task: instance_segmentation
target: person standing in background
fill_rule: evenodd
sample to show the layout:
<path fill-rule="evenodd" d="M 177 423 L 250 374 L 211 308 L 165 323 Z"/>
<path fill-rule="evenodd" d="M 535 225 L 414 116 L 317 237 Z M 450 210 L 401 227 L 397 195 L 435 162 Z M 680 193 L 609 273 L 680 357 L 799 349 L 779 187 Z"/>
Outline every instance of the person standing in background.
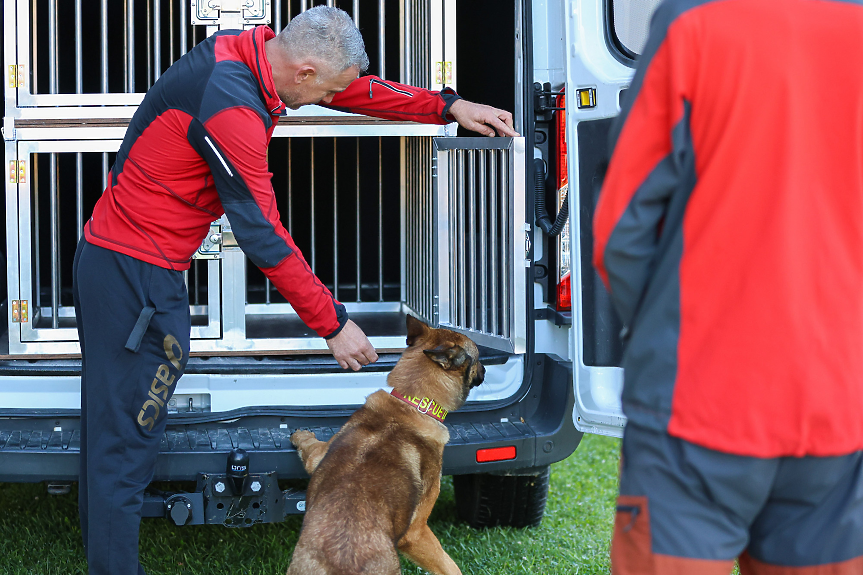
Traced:
<path fill-rule="evenodd" d="M 728 574 L 739 556 L 741 574 L 863 575 L 863 73 L 863 3 L 855 0 L 667 0 L 659 6 L 652 20 L 648 42 L 612 133 L 613 155 L 594 216 L 595 263 L 623 323 L 624 411 L 628 419 L 623 439 L 620 488 L 612 550 L 613 574 Z"/>

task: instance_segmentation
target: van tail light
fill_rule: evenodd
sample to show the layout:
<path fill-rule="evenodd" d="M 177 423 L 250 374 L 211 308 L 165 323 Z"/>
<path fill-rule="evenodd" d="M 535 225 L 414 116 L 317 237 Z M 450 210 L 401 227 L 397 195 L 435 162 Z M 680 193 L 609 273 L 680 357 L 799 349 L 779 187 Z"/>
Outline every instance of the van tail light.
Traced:
<path fill-rule="evenodd" d="M 568 219 L 557 239 L 558 252 L 557 263 L 557 298 L 556 307 L 557 311 L 571 311 L 571 278 L 570 227 Z M 556 116 L 555 120 L 557 152 L 557 170 L 556 187 L 558 191 L 558 209 L 560 210 L 563 205 L 568 193 L 568 175 L 566 129 L 565 96 L 562 92 L 557 99 L 557 108 L 562 108 L 555 112 Z"/>
<path fill-rule="evenodd" d="M 571 275 L 568 271 L 560 280 L 557 287 L 557 310 L 560 311 L 571 310 Z"/>

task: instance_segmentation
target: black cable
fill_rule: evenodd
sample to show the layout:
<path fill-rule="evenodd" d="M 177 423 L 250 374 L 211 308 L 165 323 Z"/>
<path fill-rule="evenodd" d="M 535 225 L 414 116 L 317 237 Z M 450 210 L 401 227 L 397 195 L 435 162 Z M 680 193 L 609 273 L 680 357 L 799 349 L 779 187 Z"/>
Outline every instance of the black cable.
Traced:
<path fill-rule="evenodd" d="M 545 162 L 537 157 L 534 161 L 535 187 L 535 212 L 537 217 L 536 224 L 549 236 L 553 237 L 559 235 L 563 229 L 568 219 L 568 192 L 566 195 L 554 222 L 552 222 L 545 206 Z"/>

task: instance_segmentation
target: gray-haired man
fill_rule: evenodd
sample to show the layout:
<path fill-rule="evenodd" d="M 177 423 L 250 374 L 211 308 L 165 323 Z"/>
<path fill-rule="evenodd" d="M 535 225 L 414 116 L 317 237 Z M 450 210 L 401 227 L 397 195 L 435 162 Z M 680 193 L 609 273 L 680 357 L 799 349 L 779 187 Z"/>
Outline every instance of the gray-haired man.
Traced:
<path fill-rule="evenodd" d="M 514 135 L 510 113 L 460 100 L 453 91 L 431 92 L 369 76 L 357 79 L 368 63 L 361 36 L 346 13 L 334 8 L 318 7 L 297 16 L 277 38 L 267 26 L 244 32 L 220 32 L 204 41 L 166 71 L 146 95 L 130 123 L 104 191 L 86 225 L 74 263 L 74 298 L 82 355 L 81 463 L 79 508 L 90 575 L 144 573 L 138 560 L 138 534 L 144 490 L 152 478 L 159 442 L 166 425 L 166 407 L 189 356 L 190 322 L 188 300 L 182 275 L 213 220 L 227 213 L 240 246 L 292 305 L 304 322 L 324 338 L 341 367 L 357 370 L 378 358 L 373 347 L 324 285 L 316 278 L 278 218 L 265 151 L 283 109 L 315 103 L 385 118 L 444 124 L 452 117 L 466 128 L 488 134 Z"/>

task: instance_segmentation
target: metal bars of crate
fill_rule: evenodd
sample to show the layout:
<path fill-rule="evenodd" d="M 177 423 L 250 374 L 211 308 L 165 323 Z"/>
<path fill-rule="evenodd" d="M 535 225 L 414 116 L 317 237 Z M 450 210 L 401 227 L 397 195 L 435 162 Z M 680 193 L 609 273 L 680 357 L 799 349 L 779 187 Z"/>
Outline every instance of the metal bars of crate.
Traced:
<path fill-rule="evenodd" d="M 404 302 L 412 312 L 428 322 L 436 324 L 433 247 L 434 222 L 432 216 L 432 186 L 431 159 L 432 147 L 430 138 L 411 138 L 405 142 L 405 214 L 404 218 L 405 280 Z"/>
<path fill-rule="evenodd" d="M 400 301 L 400 293 L 395 278 L 398 259 L 393 252 L 398 241 L 399 222 L 392 220 L 389 206 L 399 204 L 398 173 L 397 139 L 374 137 L 358 138 L 334 137 L 330 138 L 275 138 L 270 147 L 271 169 L 274 173 L 273 183 L 283 224 L 306 257 L 311 268 L 323 281 L 337 299 L 344 303 L 362 303 L 366 309 L 372 309 L 368 304 Z M 256 279 L 258 273 L 251 270 L 246 303 L 257 307 L 249 313 L 283 313 L 288 309 L 280 306 L 284 301 L 268 279 Z"/>
<path fill-rule="evenodd" d="M 439 325 L 464 332 L 478 343 L 499 348 L 508 341 L 512 352 L 521 354 L 526 346 L 524 180 L 524 144 L 522 138 L 457 138 L 447 139 L 435 138 L 435 152 L 433 212 L 436 237 L 435 272 L 438 303 L 437 316 Z"/>
<path fill-rule="evenodd" d="M 286 151 L 285 177 L 276 193 L 284 196 L 283 223 L 290 232 L 294 227 L 294 189 L 295 150 L 305 148 L 310 164 L 302 170 L 309 173 L 311 185 L 302 186 L 312 208 L 303 217 L 307 227 L 315 220 L 315 199 L 330 194 L 333 207 L 330 227 L 311 229 L 308 239 L 303 242 L 304 252 L 319 255 L 312 262 L 315 268 L 330 266 L 334 280 L 329 286 L 340 300 L 348 302 L 372 302 L 397 301 L 398 295 L 384 281 L 384 261 L 385 239 L 384 202 L 397 202 L 399 192 L 383 178 L 384 151 L 382 138 L 327 138 L 331 144 L 331 154 L 314 156 L 315 138 L 278 139 L 274 144 L 280 152 Z M 72 162 L 70 156 L 81 157 L 82 153 L 39 152 L 31 155 L 32 227 L 32 251 L 34 262 L 34 294 L 37 301 L 34 312 L 40 309 L 42 295 L 51 297 L 41 316 L 52 319 L 55 329 L 62 314 L 62 301 L 70 296 L 71 280 L 66 270 L 60 274 L 65 246 L 74 246 L 82 235 L 81 227 L 61 226 L 61 215 L 67 207 L 73 209 L 77 223 L 91 210 L 107 174 L 92 172 L 88 180 L 86 203 L 83 194 L 75 196 L 74 207 L 67 203 L 61 204 L 60 183 L 83 182 L 83 164 Z M 206 306 L 208 302 L 206 260 L 194 260 L 186 277 L 191 306 Z M 356 246 L 356 276 L 339 278 L 339 238 L 340 218 L 349 244 Z M 429 138 L 409 138 L 410 142 L 423 141 L 423 152 L 413 154 L 409 160 L 411 166 L 422 164 L 422 175 L 415 178 L 417 182 L 423 181 L 426 195 L 428 190 Z M 356 173 L 352 181 L 338 181 L 339 147 L 345 162 L 349 160 Z M 360 146 L 376 147 L 372 162 L 360 162 Z M 318 254 L 321 238 L 334 236 L 331 252 Z M 333 174 L 331 182 L 314 184 L 314 171 Z M 374 214 L 369 217 L 356 208 L 362 202 L 374 203 Z M 367 259 L 367 269 L 362 269 L 360 249 L 375 255 Z M 267 280 L 265 303 L 270 303 L 274 288 Z M 50 268 L 50 281 L 43 282 L 41 269 Z M 40 227 L 46 221 L 50 227 L 47 233 L 42 233 Z M 86 166 L 89 171 L 96 167 L 89 158 Z M 49 238 L 49 243 L 40 245 L 40 238 Z M 103 152 L 112 162 L 114 153 Z M 355 253 L 345 252 L 341 257 L 352 257 Z M 36 146 L 51 148 L 50 142 Z M 48 181 L 47 191 L 40 181 Z M 339 210 L 339 200 L 347 204 Z"/>
<path fill-rule="evenodd" d="M 4 4 L 16 7 L 5 12 L 14 16 L 13 21 L 5 23 L 6 31 L 16 37 L 19 49 L 17 62 L 7 57 L 10 63 L 24 66 L 23 83 L 17 87 L 17 107 L 110 105 L 125 106 L 139 104 L 143 95 L 169 66 L 207 36 L 206 26 L 191 24 L 189 0 L 102 0 L 98 2 L 49 0 L 4 0 Z M 371 8 L 363 7 L 362 14 L 372 21 L 363 23 L 365 33 L 376 42 L 378 50 L 370 54 L 373 60 L 371 71 L 385 78 L 387 43 L 396 39 L 394 35 L 387 36 L 385 0 L 377 0 Z M 299 13 L 317 5 L 337 6 L 349 13 L 356 24 L 360 24 L 360 1 L 304 0 L 299 3 L 288 0 L 272 0 L 272 26 L 277 32 Z M 60 25 L 65 22 L 74 22 L 74 26 Z M 416 0 L 426 6 L 429 0 Z"/>
<path fill-rule="evenodd" d="M 174 0 L 137 0 L 126 0 L 114 3 L 103 0 L 96 2 L 47 0 L 47 11 L 42 0 L 29 0 L 29 9 L 21 10 L 27 3 L 19 1 L 16 22 L 6 24 L 17 28 L 19 35 L 19 63 L 26 66 L 25 82 L 19 91 L 18 106 L 74 106 L 92 104 L 119 105 L 138 104 L 141 94 L 156 81 L 164 70 L 190 49 L 189 38 L 202 40 L 203 34 L 196 34 L 188 19 L 188 1 Z M 39 51 L 42 34 L 47 38 L 47 55 Z M 74 20 L 74 26 L 59 26 L 70 20 Z M 74 74 L 65 72 L 74 69 Z"/>
<path fill-rule="evenodd" d="M 429 35 L 425 32 L 431 29 L 431 0 L 407 0 L 404 4 L 404 72 L 403 82 L 423 88 L 430 88 L 432 83 L 431 72 L 431 45 Z"/>

